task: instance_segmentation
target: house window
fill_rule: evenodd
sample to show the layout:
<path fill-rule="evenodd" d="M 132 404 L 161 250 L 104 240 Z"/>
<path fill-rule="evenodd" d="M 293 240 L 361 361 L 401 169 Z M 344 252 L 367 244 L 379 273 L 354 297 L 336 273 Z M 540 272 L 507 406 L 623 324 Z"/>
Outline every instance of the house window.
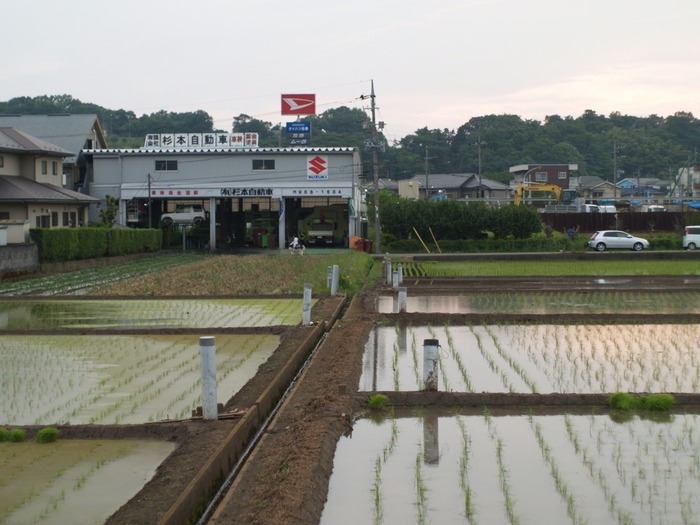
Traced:
<path fill-rule="evenodd" d="M 275 170 L 275 159 L 252 159 L 252 168 L 254 171 L 263 170 Z"/>
<path fill-rule="evenodd" d="M 58 164 L 56 161 L 52 161 L 52 175 L 58 175 Z"/>
<path fill-rule="evenodd" d="M 535 181 L 538 182 L 547 182 L 548 180 L 548 176 L 547 172 L 536 172 L 535 175 Z"/>
<path fill-rule="evenodd" d="M 1 211 L 0 212 L 0 220 L 10 220 L 10 214 L 9 212 Z"/>
<path fill-rule="evenodd" d="M 0 155 L 0 168 L 4 167 L 4 156 Z"/>
<path fill-rule="evenodd" d="M 57 227 L 59 226 L 58 219 L 58 212 L 51 212 L 51 226 L 53 227 Z"/>
<path fill-rule="evenodd" d="M 563 171 L 559 171 L 561 172 L 558 172 L 558 179 L 563 180 L 565 180 L 567 177 L 567 172 Z"/>
<path fill-rule="evenodd" d="M 69 222 L 69 213 L 64 211 L 63 213 L 62 211 L 62 216 L 63 226 L 72 226 Z"/>
<path fill-rule="evenodd" d="M 41 173 L 45 175 L 48 173 L 48 165 L 46 160 L 42 160 L 41 163 Z"/>
<path fill-rule="evenodd" d="M 178 167 L 178 160 L 155 160 L 155 171 L 177 171 Z"/>

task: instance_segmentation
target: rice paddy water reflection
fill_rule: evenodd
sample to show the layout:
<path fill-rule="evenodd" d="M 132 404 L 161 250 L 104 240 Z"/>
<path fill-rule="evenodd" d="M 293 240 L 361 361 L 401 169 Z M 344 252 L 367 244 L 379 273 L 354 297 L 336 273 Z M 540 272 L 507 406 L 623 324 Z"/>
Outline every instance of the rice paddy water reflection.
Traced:
<path fill-rule="evenodd" d="M 386 326 L 376 328 L 366 343 L 359 389 L 363 391 L 413 391 L 423 389 L 422 366 L 424 339 L 436 339 L 439 343 L 438 363 L 440 390 L 459 392 L 569 393 L 654 392 L 700 392 L 700 326 L 689 324 L 665 325 L 495 325 L 473 326 Z"/>
<path fill-rule="evenodd" d="M 486 524 L 535 523 L 543 525 L 576 524 L 669 524 L 696 523 L 700 510 L 700 416 L 696 414 L 677 414 L 658 421 L 633 416 L 620 424 L 607 415 L 519 415 L 497 416 L 489 414 L 441 416 L 426 408 L 421 414 L 375 421 L 368 419 L 356 420 L 351 437 L 341 439 L 337 448 L 327 501 L 320 525 L 366 523 L 482 523 Z"/>

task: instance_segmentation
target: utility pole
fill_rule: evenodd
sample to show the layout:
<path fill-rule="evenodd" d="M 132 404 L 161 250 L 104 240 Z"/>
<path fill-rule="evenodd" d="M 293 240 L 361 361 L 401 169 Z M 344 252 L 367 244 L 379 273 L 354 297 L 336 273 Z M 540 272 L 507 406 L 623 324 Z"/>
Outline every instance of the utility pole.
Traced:
<path fill-rule="evenodd" d="M 148 215 L 148 228 L 151 229 L 152 227 L 152 212 L 151 207 L 152 203 L 151 194 L 151 176 L 149 172 L 147 176 L 148 186 L 148 201 L 147 205 L 148 209 L 147 211 Z"/>
<path fill-rule="evenodd" d="M 478 160 L 478 180 L 479 182 L 478 195 L 481 199 L 484 197 L 482 187 L 482 174 L 481 151 L 481 146 L 488 144 L 480 139 L 480 132 L 477 135 L 477 140 L 474 144 L 477 146 Z"/>
<path fill-rule="evenodd" d="M 613 169 L 614 171 L 613 175 L 614 187 L 614 200 L 617 201 L 617 183 L 618 173 L 617 164 L 618 150 L 621 148 L 617 146 L 615 137 L 613 137 Z"/>
<path fill-rule="evenodd" d="M 373 174 L 373 187 L 375 215 L 374 222 L 375 231 L 374 248 L 374 253 L 377 254 L 381 253 L 381 248 L 380 244 L 381 238 L 381 227 L 379 205 L 379 178 L 378 155 L 379 144 L 376 117 L 376 111 L 375 96 L 373 80 L 371 80 L 371 96 L 372 136 L 372 152 Z"/>
<path fill-rule="evenodd" d="M 429 192 L 429 163 L 428 148 L 426 145 L 425 152 L 425 160 L 424 158 L 425 165 L 425 169 L 426 189 L 426 199 L 430 199 Z"/>

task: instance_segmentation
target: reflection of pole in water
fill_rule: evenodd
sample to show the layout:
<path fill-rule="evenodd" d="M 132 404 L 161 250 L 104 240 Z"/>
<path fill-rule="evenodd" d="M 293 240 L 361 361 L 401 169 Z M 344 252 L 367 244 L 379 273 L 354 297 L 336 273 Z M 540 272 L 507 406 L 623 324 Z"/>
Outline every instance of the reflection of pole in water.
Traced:
<path fill-rule="evenodd" d="M 404 326 L 399 329 L 398 338 L 398 348 L 400 354 L 405 354 L 407 351 L 407 327 Z"/>
<path fill-rule="evenodd" d="M 395 295 L 393 299 L 393 313 L 401 313 L 406 312 L 407 308 L 407 287 L 398 287 L 398 295 Z"/>
<path fill-rule="evenodd" d="M 423 418 L 424 448 L 424 462 L 427 464 L 439 464 L 439 443 L 438 416 L 428 409 Z"/>
<path fill-rule="evenodd" d="M 436 339 L 424 339 L 424 346 L 423 373 L 424 386 L 423 390 L 428 391 L 438 391 L 438 355 L 439 341 Z"/>
<path fill-rule="evenodd" d="M 378 357 L 378 331 L 375 327 L 374 331 L 373 346 L 373 371 L 372 390 L 375 391 L 377 390 L 377 379 Z"/>

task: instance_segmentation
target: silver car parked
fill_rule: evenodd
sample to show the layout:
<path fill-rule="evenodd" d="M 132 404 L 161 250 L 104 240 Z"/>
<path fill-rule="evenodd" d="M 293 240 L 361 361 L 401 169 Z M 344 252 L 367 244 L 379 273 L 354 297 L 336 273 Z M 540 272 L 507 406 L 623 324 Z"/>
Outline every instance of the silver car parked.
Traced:
<path fill-rule="evenodd" d="M 589 247 L 601 252 L 607 249 L 628 249 L 638 251 L 649 248 L 649 242 L 645 239 L 633 236 L 623 231 L 615 230 L 605 230 L 595 232 L 591 237 L 588 242 Z"/>

